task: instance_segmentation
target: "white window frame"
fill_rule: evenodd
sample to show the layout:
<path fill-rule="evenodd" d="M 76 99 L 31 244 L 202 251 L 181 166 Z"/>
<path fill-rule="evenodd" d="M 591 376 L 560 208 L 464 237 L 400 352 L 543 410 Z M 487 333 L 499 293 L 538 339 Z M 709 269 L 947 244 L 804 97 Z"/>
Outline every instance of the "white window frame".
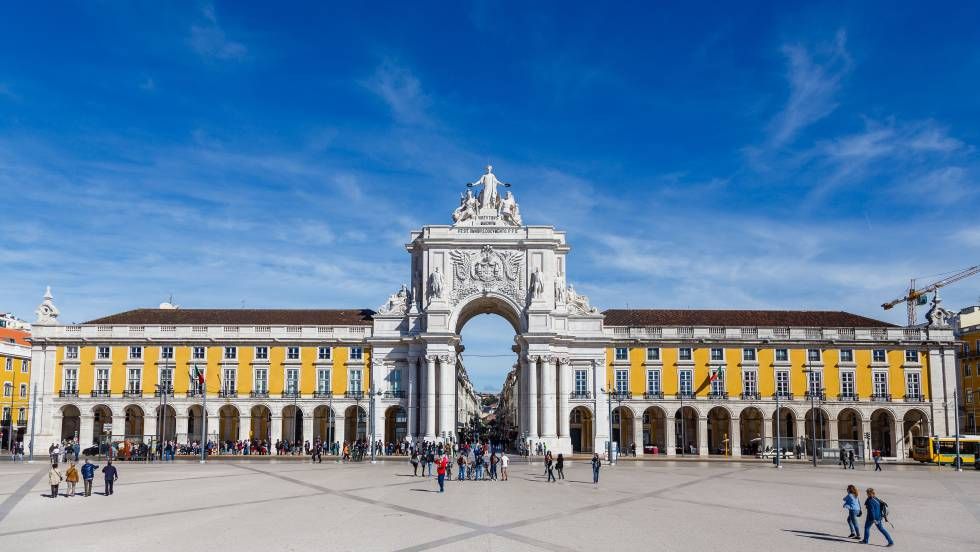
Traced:
<path fill-rule="evenodd" d="M 648 369 L 646 376 L 646 393 L 653 394 L 657 394 L 662 392 L 662 388 L 661 369 Z"/>
<path fill-rule="evenodd" d="M 223 349 L 223 357 L 222 355 L 223 360 L 238 360 L 237 350 L 237 346 L 224 346 Z"/>
<path fill-rule="evenodd" d="M 781 397 L 786 397 L 792 394 L 792 380 L 790 376 L 790 371 L 785 369 L 775 370 L 775 375 L 774 382 L 775 386 L 774 390 Z M 785 375 L 785 391 L 781 392 L 780 389 L 781 385 L 780 378 L 781 375 Z"/>
<path fill-rule="evenodd" d="M 288 393 L 300 393 L 301 385 L 300 377 L 301 379 L 300 368 L 293 366 L 291 366 L 284 369 L 284 391 Z M 295 378 L 290 378 L 290 374 L 295 374 Z M 294 387 L 290 385 L 291 379 L 294 383 Z"/>
<path fill-rule="evenodd" d="M 652 361 L 656 362 L 661 360 L 661 355 L 659 347 L 646 347 L 646 361 Z"/>
<path fill-rule="evenodd" d="M 79 357 L 79 347 L 75 345 L 67 345 L 65 351 L 65 360 L 77 360 Z"/>
<path fill-rule="evenodd" d="M 775 348 L 774 351 L 774 363 L 789 363 L 790 359 L 789 348 Z M 781 351 L 785 356 L 784 360 L 779 358 Z"/>
<path fill-rule="evenodd" d="M 910 370 L 905 373 L 905 390 L 906 396 L 922 397 L 921 373 L 917 370 Z M 916 393 L 910 393 L 910 388 L 912 384 L 916 389 Z"/>
<path fill-rule="evenodd" d="M 13 359 L 9 357 L 7 357 L 5 363 L 5 370 L 8 371 L 13 371 Z"/>
<path fill-rule="evenodd" d="M 840 381 L 839 383 L 840 387 L 839 391 L 842 396 L 847 396 L 851 397 L 856 396 L 856 370 L 844 370 L 840 372 Z M 850 389 L 849 390 L 845 387 L 849 385 Z M 848 378 L 844 376 L 850 376 Z"/>
<path fill-rule="evenodd" d="M 27 359 L 23 359 L 21 365 L 21 373 L 28 373 L 30 369 L 30 360 Z"/>
<path fill-rule="evenodd" d="M 839 355 L 840 363 L 845 364 L 849 364 L 854 363 L 854 349 L 839 349 Z M 845 353 L 846 355 L 849 358 L 845 358 Z"/>
<path fill-rule="evenodd" d="M 96 351 L 96 360 L 111 360 L 111 346 L 97 346 Z"/>
<path fill-rule="evenodd" d="M 618 393 L 628 393 L 630 389 L 629 382 L 629 374 L 630 370 L 625 368 L 615 370 L 614 375 L 614 390 Z"/>
<path fill-rule="evenodd" d="M 129 346 L 129 350 L 128 357 L 129 360 L 143 360 L 143 346 Z"/>
<path fill-rule="evenodd" d="M 678 349 L 678 362 L 693 362 L 693 348 L 687 347 L 682 347 Z"/>
<path fill-rule="evenodd" d="M 328 393 L 332 390 L 331 383 L 331 368 L 327 367 L 317 368 L 317 391 L 320 393 Z"/>
<path fill-rule="evenodd" d="M 872 349 L 872 364 L 887 364 L 887 351 L 884 349 Z M 879 360 L 877 357 L 880 352 L 882 358 Z"/>
<path fill-rule="evenodd" d="M 726 382 L 726 370 L 718 370 L 718 377 L 710 382 L 710 393 L 715 395 L 719 395 L 723 394 L 727 391 Z"/>
<path fill-rule="evenodd" d="M 362 369 L 359 368 L 349 369 L 348 376 L 348 392 L 353 393 L 359 393 L 363 392 L 363 374 Z M 358 385 L 354 386 L 355 381 Z"/>
<path fill-rule="evenodd" d="M 758 371 L 754 369 L 752 370 L 744 370 L 742 373 L 743 376 L 742 381 L 742 390 L 744 394 L 751 395 L 757 394 L 759 392 L 758 381 Z"/>
<path fill-rule="evenodd" d="M 915 349 L 905 349 L 905 362 L 911 364 L 917 364 L 920 362 L 920 358 L 919 351 Z"/>
<path fill-rule="evenodd" d="M 629 361 L 629 349 L 626 347 L 614 347 L 614 361 Z"/>
<path fill-rule="evenodd" d="M 193 346 L 192 349 L 192 360 L 206 360 L 207 354 L 207 348 L 203 346 Z"/>
<path fill-rule="evenodd" d="M 317 353 L 317 360 L 332 360 L 332 347 L 328 346 L 319 346 Z"/>
<path fill-rule="evenodd" d="M 301 357 L 301 351 L 300 347 L 296 346 L 286 346 L 286 360 L 291 361 L 299 361 Z"/>
<path fill-rule="evenodd" d="M 132 365 L 127 368 L 126 373 L 127 377 L 126 382 L 126 390 L 133 392 L 142 390 L 142 366 L 132 366 Z M 134 373 L 136 374 L 134 379 Z"/>
<path fill-rule="evenodd" d="M 402 370 L 399 368 L 393 368 L 389 374 L 389 387 L 392 392 L 400 392 L 402 389 L 401 380 L 402 382 Z"/>
<path fill-rule="evenodd" d="M 806 358 L 808 363 L 823 363 L 823 352 L 821 349 L 809 348 L 807 349 Z"/>
<path fill-rule="evenodd" d="M 709 354 L 709 358 L 710 362 L 725 362 L 725 348 L 720 348 L 714 347 L 716 348 L 710 348 Z M 718 356 L 715 355 L 716 351 L 718 354 Z"/>
<path fill-rule="evenodd" d="M 693 377 L 693 370 L 688 368 L 678 370 L 678 392 L 687 396 L 692 396 L 694 392 Z M 687 377 L 687 386 L 688 388 L 685 392 L 685 374 Z"/>
<path fill-rule="evenodd" d="M 166 346 L 161 346 L 160 351 L 160 360 L 174 360 L 174 347 L 165 345 Z"/>
<path fill-rule="evenodd" d="M 69 392 L 78 392 L 78 368 L 74 367 L 64 368 L 63 379 L 63 390 Z"/>
<path fill-rule="evenodd" d="M 758 354 L 756 348 L 742 348 L 742 362 L 749 362 L 753 363 L 758 361 Z"/>
<path fill-rule="evenodd" d="M 222 370 L 221 390 L 225 392 L 237 392 L 237 367 L 231 366 L 224 366 Z M 233 384 L 229 386 L 229 380 Z"/>
<path fill-rule="evenodd" d="M 807 377 L 807 389 L 810 393 L 819 395 L 824 389 L 823 382 L 824 381 L 823 374 L 823 370 L 811 370 L 806 373 Z"/>
<path fill-rule="evenodd" d="M 256 368 L 253 373 L 253 390 L 257 393 L 269 393 L 269 385 L 268 368 Z"/>
<path fill-rule="evenodd" d="M 581 395 L 589 392 L 590 387 L 589 384 L 589 377 L 587 369 L 577 369 L 574 371 L 573 378 L 574 392 Z M 584 378 L 579 378 L 580 374 L 584 375 Z M 580 389 L 579 385 L 580 381 L 582 385 Z"/>
<path fill-rule="evenodd" d="M 3 387 L 3 397 L 13 397 L 14 391 L 13 382 L 4 382 Z"/>
<path fill-rule="evenodd" d="M 879 396 L 885 396 L 889 394 L 889 373 L 885 370 L 874 370 L 872 373 L 872 395 Z M 883 393 L 878 393 L 879 384 L 882 384 L 884 391 Z"/>
<path fill-rule="evenodd" d="M 256 360 L 269 360 L 269 346 L 256 346 L 254 350 Z"/>
<path fill-rule="evenodd" d="M 173 365 L 165 364 L 158 367 L 158 377 L 157 379 L 161 392 L 173 390 L 174 374 L 175 370 Z"/>
<path fill-rule="evenodd" d="M 363 347 L 353 346 L 349 348 L 349 360 L 354 361 L 363 361 Z"/>
<path fill-rule="evenodd" d="M 109 392 L 111 388 L 111 369 L 108 367 L 96 367 L 95 373 L 94 390 L 100 392 Z M 100 372 L 104 372 L 106 376 L 104 379 L 99 377 Z M 104 383 L 104 385 L 100 385 L 100 381 Z"/>

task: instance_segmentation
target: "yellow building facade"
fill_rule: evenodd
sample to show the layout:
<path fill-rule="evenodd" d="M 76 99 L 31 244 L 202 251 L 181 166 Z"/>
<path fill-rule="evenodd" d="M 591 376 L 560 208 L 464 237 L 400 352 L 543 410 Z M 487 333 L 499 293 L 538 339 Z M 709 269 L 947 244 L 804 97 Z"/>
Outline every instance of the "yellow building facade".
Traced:
<path fill-rule="evenodd" d="M 962 310 L 957 316 L 957 337 L 961 343 L 958 353 L 959 386 L 958 393 L 958 403 L 961 414 L 961 433 L 970 434 L 975 434 L 979 433 L 977 422 L 980 417 L 980 373 L 980 307 L 974 306 Z"/>
<path fill-rule="evenodd" d="M 31 362 L 31 351 L 28 341 L 29 334 L 23 331 L 4 328 L 0 330 L 0 393 L 0 448 L 8 450 L 12 443 L 23 441 L 28 425 L 30 408 Z"/>

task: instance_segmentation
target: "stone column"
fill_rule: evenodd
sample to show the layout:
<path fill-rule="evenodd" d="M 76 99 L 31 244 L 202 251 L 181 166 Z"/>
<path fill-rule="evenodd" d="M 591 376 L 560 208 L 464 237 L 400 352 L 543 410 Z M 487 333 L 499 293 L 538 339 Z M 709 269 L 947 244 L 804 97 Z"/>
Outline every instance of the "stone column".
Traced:
<path fill-rule="evenodd" d="M 308 415 L 305 411 L 302 424 L 302 439 L 304 442 L 307 441 L 313 442 L 313 428 L 314 420 L 312 412 Z"/>
<path fill-rule="evenodd" d="M 346 420 L 344 416 L 335 416 L 334 423 L 334 441 L 340 443 L 341 452 L 342 454 L 342 448 L 345 441 Z"/>
<path fill-rule="evenodd" d="M 862 431 L 859 437 L 862 441 L 864 445 L 865 451 L 864 457 L 867 461 L 871 459 L 871 445 L 869 441 L 864 436 L 871 433 L 871 423 L 870 418 L 865 416 L 862 413 Z"/>
<path fill-rule="evenodd" d="M 273 413 L 270 422 L 271 444 L 274 446 L 277 441 L 282 439 L 282 416 L 278 413 Z"/>
<path fill-rule="evenodd" d="M 699 455 L 705 456 L 709 454 L 708 433 L 708 420 L 705 416 L 698 419 L 698 441 Z"/>
<path fill-rule="evenodd" d="M 555 366 L 557 361 L 556 357 L 544 356 L 541 359 L 541 383 L 540 387 L 541 403 L 541 423 L 540 427 L 541 437 L 546 438 L 556 438 L 556 371 Z"/>
<path fill-rule="evenodd" d="M 94 420 L 94 414 L 80 409 L 80 414 L 79 433 L 78 438 L 80 447 L 84 449 L 93 444 Z M 36 444 L 35 449 L 36 453 L 38 449 Z M 26 440 L 29 440 L 29 435 Z"/>
<path fill-rule="evenodd" d="M 907 444 L 905 443 L 904 432 L 904 420 L 896 416 L 894 422 L 894 426 L 892 440 L 895 454 L 895 458 L 904 459 L 906 455 Z"/>
<path fill-rule="evenodd" d="M 666 416 L 664 425 L 665 433 L 665 440 L 666 456 L 676 456 L 676 420 L 673 416 Z"/>
<path fill-rule="evenodd" d="M 633 441 L 636 445 L 637 456 L 642 456 L 643 452 L 643 424 L 642 413 L 638 416 L 634 416 L 633 421 Z"/>
<path fill-rule="evenodd" d="M 185 444 L 189 443 L 188 420 L 186 413 L 182 415 L 179 411 L 176 417 L 176 438 L 178 443 Z"/>
<path fill-rule="evenodd" d="M 805 449 L 802 444 L 802 442 L 807 434 L 807 426 L 805 416 L 798 416 L 795 420 L 795 429 L 794 440 L 791 447 L 789 447 L 795 455 L 796 446 L 799 445 Z"/>
<path fill-rule="evenodd" d="M 407 371 L 406 407 L 408 415 L 408 435 L 414 439 L 418 433 L 418 421 L 419 415 L 416 402 L 417 380 L 416 372 L 418 368 L 418 363 L 416 357 L 411 357 L 408 362 Z"/>
<path fill-rule="evenodd" d="M 741 429 L 739 419 L 730 419 L 730 425 L 729 444 L 731 455 L 734 458 L 741 457 L 741 435 L 740 431 Z"/>
<path fill-rule="evenodd" d="M 827 437 L 829 441 L 829 448 L 838 448 L 839 433 L 838 432 L 838 419 L 835 417 L 828 419 L 828 433 Z"/>
<path fill-rule="evenodd" d="M 246 416 L 242 417 L 240 416 L 239 420 L 239 424 L 238 439 L 244 441 L 250 439 L 251 427 L 251 416 Z"/>
<path fill-rule="evenodd" d="M 455 429 L 456 391 L 456 368 L 453 355 L 441 355 L 439 363 L 439 374 L 440 378 L 439 393 L 439 423 L 438 434 L 447 438 L 453 437 Z"/>
<path fill-rule="evenodd" d="M 559 437 L 566 438 L 570 438 L 570 428 L 569 430 L 570 419 L 569 396 L 572 371 L 569 359 L 564 358 L 559 361 L 558 369 L 559 385 L 559 394 L 558 399 L 559 408 L 558 412 L 559 432 Z"/>
<path fill-rule="evenodd" d="M 434 355 L 426 355 L 427 367 L 425 378 L 426 403 L 425 414 L 425 440 L 431 441 L 435 439 L 436 429 L 436 361 L 437 357 Z"/>
<path fill-rule="evenodd" d="M 538 357 L 528 357 L 525 361 L 528 375 L 528 437 L 533 440 L 537 440 L 539 436 L 538 399 L 538 371 L 537 367 L 538 361 Z"/>

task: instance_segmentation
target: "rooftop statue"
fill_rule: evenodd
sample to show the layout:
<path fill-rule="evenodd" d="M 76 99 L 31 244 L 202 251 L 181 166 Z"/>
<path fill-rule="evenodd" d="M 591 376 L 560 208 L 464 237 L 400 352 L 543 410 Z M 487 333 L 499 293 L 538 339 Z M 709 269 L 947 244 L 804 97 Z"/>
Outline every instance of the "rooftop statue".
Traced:
<path fill-rule="evenodd" d="M 481 209 L 497 208 L 499 204 L 500 198 L 496 187 L 504 184 L 498 180 L 494 174 L 492 165 L 488 165 L 486 174 L 482 175 L 478 181 L 468 184 L 468 187 L 482 186 L 484 188 L 480 191 L 478 199 Z"/>

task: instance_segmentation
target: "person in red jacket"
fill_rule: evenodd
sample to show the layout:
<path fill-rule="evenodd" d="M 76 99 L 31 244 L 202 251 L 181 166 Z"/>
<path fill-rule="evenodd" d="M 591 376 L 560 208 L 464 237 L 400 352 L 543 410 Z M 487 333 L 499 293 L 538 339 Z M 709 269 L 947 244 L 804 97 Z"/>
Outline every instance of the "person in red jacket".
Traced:
<path fill-rule="evenodd" d="M 437 473 L 439 488 L 440 493 L 444 492 L 444 483 L 448 466 L 449 460 L 446 454 L 444 452 L 436 462 L 437 466 Z"/>

